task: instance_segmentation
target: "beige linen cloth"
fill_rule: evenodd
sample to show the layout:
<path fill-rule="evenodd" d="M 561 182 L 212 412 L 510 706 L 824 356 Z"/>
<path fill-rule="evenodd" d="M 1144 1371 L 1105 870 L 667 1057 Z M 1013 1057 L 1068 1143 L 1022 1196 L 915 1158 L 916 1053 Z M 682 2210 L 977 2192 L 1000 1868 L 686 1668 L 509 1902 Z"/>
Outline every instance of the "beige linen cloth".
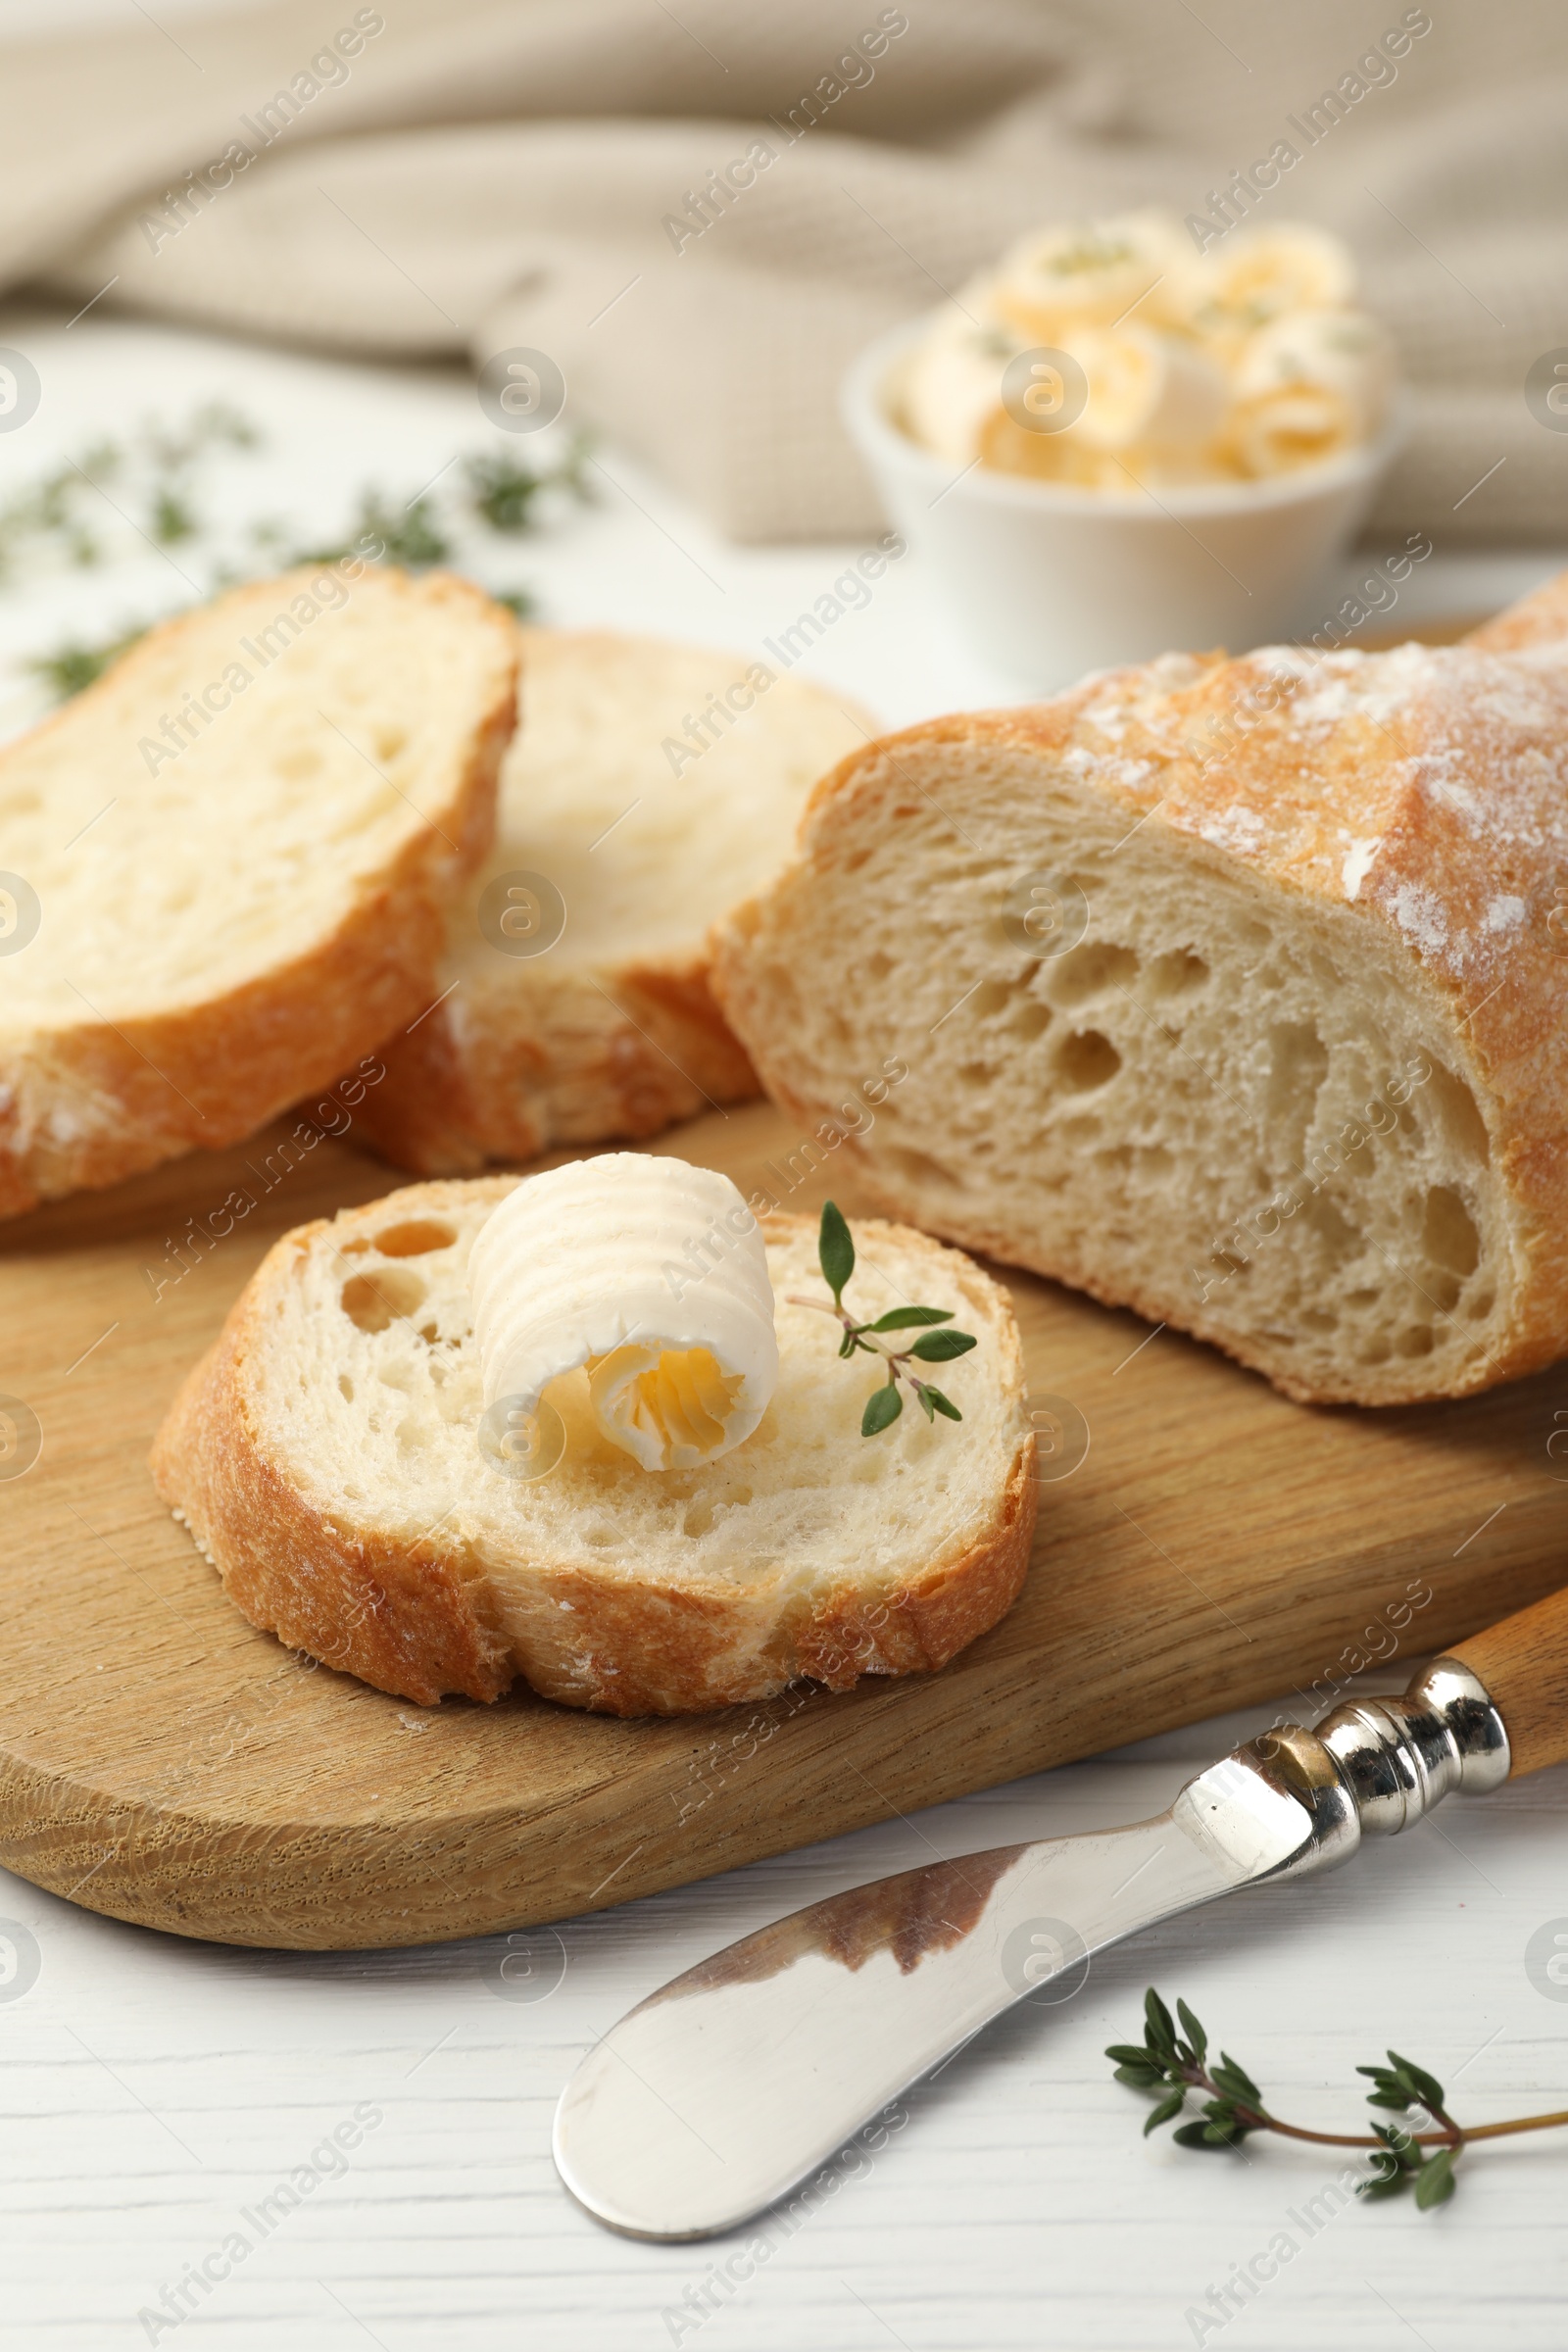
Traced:
<path fill-rule="evenodd" d="M 568 414 L 637 449 L 739 539 L 854 536 L 878 525 L 877 502 L 837 419 L 838 379 L 860 344 L 889 322 L 930 307 L 1029 224 L 1150 200 L 1203 214 L 1209 191 L 1284 138 L 1302 153 L 1253 218 L 1309 218 L 1346 235 L 1359 256 L 1369 302 L 1393 326 L 1414 395 L 1416 429 L 1375 517 L 1380 530 L 1425 529 L 1437 544 L 1562 538 L 1568 525 L 1568 437 L 1536 420 L 1523 395 L 1531 363 L 1568 341 L 1568 17 L 1559 0 L 1440 0 L 1408 13 L 1395 0 L 281 0 L 237 12 L 151 17 L 1 51 L 0 264 L 6 282 L 301 345 L 405 358 L 542 348 L 564 372 Z M 774 159 L 701 229 L 689 196 L 760 140 Z M 1373 41 L 1412 17 L 1428 20 L 1388 79 L 1355 73 Z M 252 155 L 223 188 L 169 201 L 236 141 Z M 1348 76 L 1363 90 L 1307 144 L 1304 113 Z"/>

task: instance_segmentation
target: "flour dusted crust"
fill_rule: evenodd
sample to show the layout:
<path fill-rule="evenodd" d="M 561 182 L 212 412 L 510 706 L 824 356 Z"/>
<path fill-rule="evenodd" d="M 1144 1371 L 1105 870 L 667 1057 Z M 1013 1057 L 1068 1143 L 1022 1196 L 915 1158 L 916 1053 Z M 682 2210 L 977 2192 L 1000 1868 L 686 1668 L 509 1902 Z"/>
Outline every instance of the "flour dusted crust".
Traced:
<path fill-rule="evenodd" d="M 339 1072 L 430 1004 L 448 902 L 491 840 L 497 776 L 515 716 L 515 647 L 511 617 L 471 585 L 447 575 L 411 576 L 359 565 L 346 608 L 363 628 L 363 720 L 371 727 L 378 710 L 376 660 L 395 669 L 414 635 L 443 631 L 455 649 L 439 704 L 420 714 L 432 760 L 405 778 L 394 756 L 386 761 L 384 854 L 368 862 L 317 836 L 309 808 L 301 811 L 293 855 L 345 867 L 336 905 L 314 936 L 280 938 L 272 961 L 260 952 L 242 980 L 184 973 L 177 988 L 150 980 L 135 1006 L 101 1018 L 69 968 L 48 1004 L 18 1012 L 16 988 L 26 956 L 0 961 L 0 1214 L 15 1214 L 57 1195 L 109 1184 L 184 1151 L 230 1145 Z M 195 693 L 331 567 L 320 565 L 245 587 L 152 631 L 92 688 L 0 756 L 0 822 L 13 842 L 9 807 L 58 808 L 61 842 L 95 802 L 154 806 L 105 883 L 105 900 L 148 898 L 151 881 L 179 858 L 200 794 L 230 795 L 222 830 L 247 852 L 246 759 L 255 777 L 271 756 L 251 725 L 266 689 L 258 679 L 210 735 L 148 777 L 142 747 L 182 693 Z M 319 681 L 301 672 L 282 724 L 294 748 L 314 726 L 328 758 L 359 763 L 368 756 L 333 735 L 316 710 Z M 246 911 L 198 873 L 189 887 L 215 941 L 222 942 Z M 340 614 L 327 610 L 303 651 L 329 645 Z M 63 882 L 43 879 L 43 924 L 54 920 Z M 87 823 L 78 859 L 104 845 L 110 827 Z M 12 847 L 5 863 L 31 863 L 29 853 Z M 387 702 L 414 725 L 405 696 Z M 123 967 L 140 977 L 134 941 Z"/>
<path fill-rule="evenodd" d="M 476 1172 L 491 1161 L 526 1159 L 554 1147 L 644 1138 L 708 1108 L 755 1098 L 760 1081 L 710 994 L 707 935 L 710 919 L 785 858 L 809 786 L 874 724 L 846 698 L 805 681 L 775 676 L 729 733 L 694 757 L 686 717 L 727 683 L 746 693 L 747 658 L 611 632 L 522 629 L 522 722 L 503 774 L 496 851 L 452 916 L 437 1012 L 380 1047 L 389 1074 L 364 1108 L 364 1130 L 397 1163 L 424 1174 Z M 534 957 L 509 958 L 480 935 L 473 909 L 488 878 L 510 869 L 541 871 L 564 890 L 567 922 L 560 943 Z"/>
<path fill-rule="evenodd" d="M 937 1669 L 1005 1613 L 1026 1575 L 1037 1500 L 1018 1335 L 1005 1294 L 970 1261 L 905 1228 L 857 1225 L 865 1280 L 885 1264 L 929 1302 L 949 1303 L 981 1345 L 941 1376 L 967 1418 L 927 1428 L 912 1406 L 885 1438 L 860 1439 L 857 1373 L 845 1380 L 825 1318 L 781 1306 L 782 1389 L 757 1437 L 703 1471 L 648 1474 L 603 1444 L 579 1480 L 520 1494 L 484 1467 L 475 1437 L 482 1398 L 467 1318 L 466 1260 L 475 1233 L 513 1179 L 427 1182 L 290 1233 L 272 1249 L 171 1408 L 152 1452 L 153 1477 L 249 1619 L 322 1661 L 421 1704 L 454 1692 L 493 1700 L 520 1675 L 547 1698 L 619 1715 L 699 1711 L 767 1696 L 803 1676 L 845 1690 L 862 1675 Z M 763 1218 L 777 1291 L 805 1283 L 816 1244 L 812 1219 Z M 413 1295 L 419 1298 L 369 1336 L 336 1311 L 344 1283 L 382 1284 L 389 1305 Z M 761 1558 L 748 1552 L 739 1513 L 781 1493 Z M 791 1500 L 807 1453 L 818 1466 Z"/>
<path fill-rule="evenodd" d="M 1568 970 L 1568 574 L 1458 646 L 1313 656 L 1279 647 L 1242 658 L 1169 656 L 1140 668 L 1102 673 L 1043 706 L 942 718 L 864 748 L 821 782 L 808 810 L 795 864 L 716 930 L 714 990 L 773 1096 L 805 1127 L 833 1116 L 854 1053 L 901 1051 L 913 1080 L 847 1152 L 891 1213 L 1212 1341 L 1299 1399 L 1388 1403 L 1477 1390 L 1550 1362 L 1568 1350 L 1568 1089 L 1561 1049 Z M 1033 874 L 1089 910 L 1083 941 L 1027 962 L 1017 894 Z M 1319 1116 L 1340 1139 L 1317 1158 Z"/>

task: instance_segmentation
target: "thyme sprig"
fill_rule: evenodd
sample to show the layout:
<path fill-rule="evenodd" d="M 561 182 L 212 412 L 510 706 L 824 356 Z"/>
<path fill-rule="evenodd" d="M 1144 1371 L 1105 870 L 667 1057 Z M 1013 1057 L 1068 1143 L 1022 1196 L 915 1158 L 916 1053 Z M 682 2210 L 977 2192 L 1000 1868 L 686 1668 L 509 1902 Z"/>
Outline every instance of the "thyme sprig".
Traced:
<path fill-rule="evenodd" d="M 594 492 L 586 468 L 591 447 L 589 437 L 580 433 L 573 435 L 559 465 L 539 472 L 506 455 L 478 454 L 464 461 L 467 499 L 477 516 L 493 531 L 504 534 L 520 534 L 534 527 L 533 505 L 542 492 L 553 489 L 565 492 L 581 503 L 592 503 Z"/>
<path fill-rule="evenodd" d="M 264 437 L 248 418 L 223 401 L 197 406 L 181 423 L 147 422 L 119 441 L 100 441 L 0 503 L 0 582 L 65 564 L 82 568 L 103 564 L 117 518 L 104 505 L 110 483 L 121 522 L 161 548 L 181 547 L 184 564 L 205 572 L 204 593 L 300 564 L 336 562 L 371 538 L 381 543 L 384 560 L 416 570 L 450 562 L 465 569 L 465 548 L 529 533 L 540 525 L 541 508 L 560 496 L 583 504 L 592 500 L 586 436 L 574 436 L 558 462 L 533 466 L 505 452 L 468 455 L 442 471 L 428 490 L 409 498 L 373 482 L 361 486 L 351 527 L 330 545 L 303 537 L 278 515 L 254 516 L 236 537 L 222 530 L 204 500 L 204 463 L 213 451 L 260 449 Z M 74 636 L 20 663 L 61 702 L 88 686 L 152 624 L 126 616 L 95 637 Z M 489 594 L 523 617 L 534 610 L 527 588 L 489 589 Z"/>
<path fill-rule="evenodd" d="M 1160 2093 L 1143 2128 L 1145 2136 L 1185 2112 L 1190 2092 L 1207 2093 L 1200 2116 L 1181 2125 L 1172 2135 L 1184 2147 L 1235 2150 L 1253 2132 L 1269 2132 L 1295 2140 L 1370 2151 L 1372 2170 L 1357 2185 L 1357 2193 L 1373 2200 L 1413 2188 L 1416 2207 L 1428 2211 L 1453 2195 L 1458 2159 L 1472 2142 L 1568 2126 L 1568 2110 L 1463 2128 L 1447 2112 L 1446 2088 L 1431 2075 L 1391 2048 L 1387 2062 L 1355 2069 L 1373 2082 L 1368 2104 L 1400 2115 L 1419 2108 L 1430 2120 L 1433 2129 L 1411 2132 L 1398 2125 L 1374 2122 L 1370 2134 L 1324 2132 L 1287 2123 L 1267 2110 L 1260 2089 L 1227 2051 L 1210 2063 L 1206 2032 L 1183 2000 L 1176 2002 L 1183 2035 L 1156 1990 L 1149 1988 L 1145 2004 L 1146 2039 L 1142 2045 L 1112 2044 L 1104 2054 L 1115 2062 L 1115 2078 L 1132 2087 Z"/>
<path fill-rule="evenodd" d="M 127 441 L 99 440 L 0 503 L 0 577 L 54 562 L 88 569 L 103 561 L 104 485 L 110 482 L 141 512 L 140 527 L 157 546 L 169 547 L 190 539 L 199 529 L 194 477 L 201 461 L 216 447 L 252 448 L 260 441 L 255 427 L 228 404 L 213 400 L 197 407 L 178 430 L 149 421 Z"/>
<path fill-rule="evenodd" d="M 843 1305 L 843 1293 L 855 1273 L 856 1250 L 848 1223 L 834 1202 L 824 1204 L 819 1229 L 818 1256 L 823 1277 L 833 1295 L 831 1301 L 790 1294 L 788 1301 L 832 1315 L 840 1322 L 842 1335 L 838 1352 L 842 1360 L 860 1350 L 880 1357 L 887 1366 L 886 1379 L 867 1399 L 861 1418 L 861 1437 L 876 1436 L 898 1419 L 904 1406 L 900 1382 L 906 1383 L 930 1423 L 938 1413 L 958 1422 L 962 1414 L 945 1394 L 910 1369 L 911 1362 L 934 1363 L 954 1360 L 978 1345 L 972 1334 L 932 1328 L 952 1322 L 952 1311 L 917 1304 L 896 1308 L 871 1321 L 857 1322 Z M 923 1327 L 923 1336 L 906 1347 L 890 1346 L 884 1335 Z"/>

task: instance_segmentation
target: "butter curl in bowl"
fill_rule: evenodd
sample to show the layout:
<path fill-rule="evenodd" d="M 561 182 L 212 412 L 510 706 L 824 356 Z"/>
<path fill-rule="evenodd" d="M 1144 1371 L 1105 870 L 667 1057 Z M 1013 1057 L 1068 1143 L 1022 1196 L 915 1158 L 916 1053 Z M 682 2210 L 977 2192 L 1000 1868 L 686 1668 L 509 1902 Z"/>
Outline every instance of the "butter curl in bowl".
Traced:
<path fill-rule="evenodd" d="M 1323 231 L 1298 224 L 1239 230 L 1230 243 L 1200 253 L 1175 218 L 1149 211 L 1088 226 L 1048 230 L 1022 237 L 992 270 L 972 279 L 909 353 L 895 400 L 912 438 L 953 462 L 1102 489 L 1254 480 L 1312 465 L 1374 439 L 1386 420 L 1395 378 L 1390 344 L 1379 324 L 1356 304 L 1353 262 L 1343 244 Z"/>
<path fill-rule="evenodd" d="M 1241 226 L 1200 251 L 1177 216 L 1151 211 L 1028 232 L 937 312 L 891 331 L 861 358 L 846 385 L 845 417 L 914 555 L 931 557 L 958 624 L 993 664 L 1040 686 L 1061 685 L 1084 669 L 1180 648 L 1250 644 L 1309 625 L 1331 563 L 1348 545 L 1399 437 L 1397 379 L 1388 335 L 1358 302 L 1353 259 L 1339 239 L 1303 223 Z"/>

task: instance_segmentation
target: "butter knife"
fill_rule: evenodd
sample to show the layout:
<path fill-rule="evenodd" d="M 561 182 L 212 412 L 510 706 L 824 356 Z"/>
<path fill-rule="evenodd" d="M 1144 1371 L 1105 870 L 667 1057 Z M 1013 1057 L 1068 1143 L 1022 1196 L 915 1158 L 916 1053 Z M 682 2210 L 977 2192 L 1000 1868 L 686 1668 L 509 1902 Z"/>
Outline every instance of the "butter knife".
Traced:
<path fill-rule="evenodd" d="M 581 2061 L 562 2095 L 554 2127 L 554 2159 L 566 2189 L 595 2219 L 621 2232 L 657 2240 L 700 2238 L 732 2229 L 787 2194 L 891 2102 L 1016 2000 L 1086 1966 L 1093 1952 L 1236 1888 L 1299 1877 L 1351 1859 L 1365 1835 L 1398 1833 L 1455 1788 L 1478 1794 L 1568 1755 L 1568 1592 L 1559 1593 L 1465 1642 L 1415 1677 L 1402 1696 L 1350 1700 L 1308 1729 L 1290 1724 L 1246 1743 L 1188 1783 L 1167 1812 L 1125 1828 L 1000 1847 L 885 1878 L 808 1906 L 736 1942 L 672 1981 L 623 2017 Z"/>

